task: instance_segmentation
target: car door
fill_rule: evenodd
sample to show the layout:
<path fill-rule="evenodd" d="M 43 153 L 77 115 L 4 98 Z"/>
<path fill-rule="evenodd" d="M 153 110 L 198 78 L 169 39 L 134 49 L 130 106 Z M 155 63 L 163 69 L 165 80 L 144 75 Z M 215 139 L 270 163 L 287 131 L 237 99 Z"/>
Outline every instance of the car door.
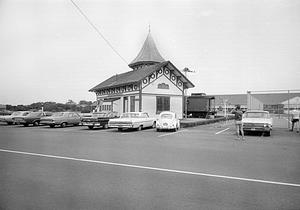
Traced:
<path fill-rule="evenodd" d="M 67 118 L 67 122 L 70 124 L 74 124 L 75 122 L 75 118 L 73 113 L 69 113 Z"/>
<path fill-rule="evenodd" d="M 77 124 L 81 122 L 81 117 L 78 113 L 74 113 L 74 118 L 75 124 Z"/>

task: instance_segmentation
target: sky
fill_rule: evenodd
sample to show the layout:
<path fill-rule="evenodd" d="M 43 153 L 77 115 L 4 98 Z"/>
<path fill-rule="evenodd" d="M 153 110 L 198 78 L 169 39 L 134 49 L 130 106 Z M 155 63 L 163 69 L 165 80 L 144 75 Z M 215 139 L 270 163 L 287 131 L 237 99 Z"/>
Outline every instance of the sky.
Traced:
<path fill-rule="evenodd" d="M 104 36 L 126 61 L 125 63 L 92 28 L 69 0 L 0 0 L 0 104 L 28 104 L 41 101 L 52 101 L 64 103 L 70 99 L 76 102 L 80 100 L 95 100 L 95 94 L 87 91 L 113 75 L 132 70 L 127 66 L 138 54 L 147 36 L 150 24 L 152 36 L 163 58 L 170 61 L 180 70 L 186 67 L 196 72 L 188 74 L 188 78 L 194 83 L 195 88 L 189 90 L 189 93 L 198 92 L 209 94 L 242 94 L 248 91 L 300 89 L 300 0 L 294 0 L 141 0 L 74 0 Z"/>

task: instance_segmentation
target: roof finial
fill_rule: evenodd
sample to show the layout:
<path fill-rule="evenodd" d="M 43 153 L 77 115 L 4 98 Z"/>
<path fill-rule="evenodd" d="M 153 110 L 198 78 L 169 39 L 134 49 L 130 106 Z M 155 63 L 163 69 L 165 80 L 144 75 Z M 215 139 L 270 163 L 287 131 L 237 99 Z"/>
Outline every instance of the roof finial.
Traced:
<path fill-rule="evenodd" d="M 149 22 L 148 29 L 149 34 L 151 31 L 151 26 Z"/>

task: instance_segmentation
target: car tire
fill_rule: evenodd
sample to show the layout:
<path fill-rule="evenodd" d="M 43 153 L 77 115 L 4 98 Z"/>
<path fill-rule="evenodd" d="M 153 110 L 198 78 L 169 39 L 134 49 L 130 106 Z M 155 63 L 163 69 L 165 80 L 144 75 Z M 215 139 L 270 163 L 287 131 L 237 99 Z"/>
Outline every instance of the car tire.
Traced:
<path fill-rule="evenodd" d="M 91 130 L 95 127 L 91 125 L 92 126 L 88 126 L 89 129 Z"/>
<path fill-rule="evenodd" d="M 264 136 L 271 136 L 271 131 L 267 131 L 269 132 L 264 132 Z"/>
<path fill-rule="evenodd" d="M 38 120 L 37 122 L 36 120 L 33 124 L 33 126 L 38 126 L 39 124 Z"/>
<path fill-rule="evenodd" d="M 12 122 L 7 122 L 8 125 L 12 125 L 14 123 Z"/>
<path fill-rule="evenodd" d="M 27 123 L 22 124 L 25 126 L 23 127 L 28 127 L 30 125 Z"/>
<path fill-rule="evenodd" d="M 104 124 L 103 127 L 104 129 L 108 129 L 108 124 Z"/>
<path fill-rule="evenodd" d="M 67 124 L 64 122 L 62 123 L 61 124 L 60 126 L 63 128 L 66 127 Z"/>
<path fill-rule="evenodd" d="M 118 128 L 118 131 L 122 131 L 123 129 L 122 128 Z"/>
<path fill-rule="evenodd" d="M 141 131 L 143 127 L 141 124 L 137 129 L 139 131 Z"/>
<path fill-rule="evenodd" d="M 158 128 L 156 128 L 156 131 L 158 132 L 162 131 Z"/>
<path fill-rule="evenodd" d="M 50 125 L 49 124 L 50 128 L 54 128 L 56 126 L 54 125 Z"/>

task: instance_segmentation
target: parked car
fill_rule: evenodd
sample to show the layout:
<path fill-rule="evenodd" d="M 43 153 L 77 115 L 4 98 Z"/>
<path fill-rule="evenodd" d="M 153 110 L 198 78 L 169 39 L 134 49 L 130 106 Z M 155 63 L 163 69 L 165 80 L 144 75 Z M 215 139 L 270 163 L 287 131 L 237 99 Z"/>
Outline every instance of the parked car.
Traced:
<path fill-rule="evenodd" d="M 38 126 L 40 123 L 42 117 L 47 116 L 51 116 L 52 113 L 48 112 L 44 112 L 38 111 L 40 112 L 32 112 L 25 116 L 19 116 L 13 117 L 13 122 L 14 120 L 15 124 L 21 124 L 27 127 L 28 125 L 32 124 L 34 126 Z"/>
<path fill-rule="evenodd" d="M 14 124 L 13 118 L 18 117 L 24 117 L 30 113 L 30 111 L 15 111 L 17 112 L 13 112 L 11 115 L 3 116 L 4 117 L 0 119 L 2 122 L 6 122 L 9 126 L 10 125 Z"/>
<path fill-rule="evenodd" d="M 93 129 L 95 127 L 102 127 L 106 129 L 108 128 L 108 122 L 109 120 L 117 117 L 118 116 L 117 112 L 101 112 L 97 113 L 93 113 L 91 114 L 93 115 L 89 116 L 82 117 L 82 124 L 86 126 L 88 126 L 89 129 Z"/>
<path fill-rule="evenodd" d="M 78 113 L 74 112 L 56 112 L 58 113 L 53 113 L 53 115 L 52 116 L 44 117 L 41 118 L 40 124 L 48 125 L 52 128 L 56 126 L 56 125 L 60 125 L 61 127 L 65 127 L 68 125 L 74 125 L 76 126 L 80 124 L 81 122 L 81 118 Z"/>
<path fill-rule="evenodd" d="M 155 128 L 156 124 L 156 119 L 154 118 L 150 118 L 148 114 L 145 112 L 126 112 L 128 113 L 124 113 L 119 117 L 121 118 L 111 119 L 109 120 L 108 125 L 109 127 L 114 128 L 118 128 L 119 132 L 120 131 L 124 129 L 136 129 L 140 130 L 147 127 L 151 127 Z"/>
<path fill-rule="evenodd" d="M 180 123 L 179 119 L 175 113 L 173 112 L 168 111 L 165 111 L 161 112 L 156 122 L 156 129 L 157 131 L 164 130 L 172 130 L 177 131 L 180 127 Z"/>
<path fill-rule="evenodd" d="M 243 123 L 243 128 L 244 132 L 251 132 L 255 131 L 262 132 L 266 135 L 269 136 L 271 135 L 272 125 L 273 125 L 273 121 L 268 111 L 264 111 L 259 110 L 255 111 L 246 111 L 243 115 L 242 121 Z"/>

